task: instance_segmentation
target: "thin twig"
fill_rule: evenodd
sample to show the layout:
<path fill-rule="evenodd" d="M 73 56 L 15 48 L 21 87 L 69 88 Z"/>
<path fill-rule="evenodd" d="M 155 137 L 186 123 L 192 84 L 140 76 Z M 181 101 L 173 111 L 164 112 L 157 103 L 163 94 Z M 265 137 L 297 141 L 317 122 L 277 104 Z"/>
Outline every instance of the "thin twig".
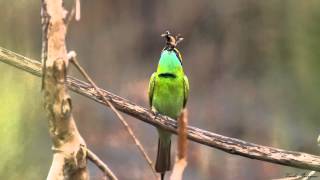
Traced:
<path fill-rule="evenodd" d="M 271 179 L 274 180 L 307 180 L 319 177 L 315 175 L 316 171 L 311 171 L 307 174 L 308 173 L 303 173 L 299 175 L 298 174 L 294 175 L 291 175 L 287 177 L 275 179 Z"/>
<path fill-rule="evenodd" d="M 293 167 L 318 171 L 320 171 L 320 156 L 318 156 L 302 152 L 292 151 L 256 144 L 238 139 L 225 136 L 208 131 L 192 126 L 188 126 L 188 139 L 195 142 L 218 149 L 230 154 L 239 155 L 248 158 Z M 103 89 L 100 89 L 109 100 L 118 110 L 153 126 L 162 128 L 176 134 L 177 132 L 177 123 L 175 120 L 163 115 L 158 115 L 155 119 L 155 114 L 149 109 L 140 106 L 132 102 Z M 4 48 L 0 47 L 0 61 L 30 73 L 41 78 L 42 73 L 41 70 L 41 63 L 13 52 Z M 69 76 L 66 82 L 70 90 L 93 100 L 105 106 L 109 106 L 101 98 L 101 97 L 96 91 L 92 91 L 92 85 Z"/>
<path fill-rule="evenodd" d="M 89 149 L 87 149 L 87 158 L 93 163 L 111 180 L 118 180 L 118 179 L 115 175 L 103 161 L 94 153 Z"/>
<path fill-rule="evenodd" d="M 75 19 L 76 21 L 80 21 L 80 16 L 81 18 L 80 11 L 81 13 L 80 9 L 81 5 L 80 7 L 80 0 L 75 0 L 75 8 L 76 12 L 75 15 Z"/>
<path fill-rule="evenodd" d="M 152 162 L 151 160 L 142 146 L 140 142 L 129 125 L 125 120 L 124 118 L 118 111 L 110 102 L 111 101 L 107 100 L 105 96 L 102 92 L 97 86 L 94 82 L 80 65 L 76 58 L 76 53 L 73 51 L 72 51 L 68 53 L 68 56 L 71 61 L 69 61 L 75 65 L 75 66 L 85 78 L 88 82 L 89 81 L 96 91 L 100 96 L 104 102 L 108 104 L 108 105 L 116 115 L 125 127 L 134 141 L 136 145 L 140 151 L 147 162 L 153 173 L 156 178 L 158 177 L 154 169 L 153 168 Z"/>
<path fill-rule="evenodd" d="M 76 7 L 77 9 L 76 5 L 77 1 L 76 3 L 77 0 L 74 0 L 74 3 L 70 11 L 67 15 L 65 23 L 67 28 L 69 27 L 69 25 L 75 16 L 76 14 Z"/>
<path fill-rule="evenodd" d="M 66 24 L 66 27 L 69 27 L 69 25 L 72 20 L 75 16 L 75 6 L 73 6 L 67 16 L 65 24 Z"/>
<path fill-rule="evenodd" d="M 314 175 L 316 172 L 317 171 L 310 171 L 307 176 L 306 176 L 301 180 L 308 180 L 313 178 L 314 177 L 318 177 Z"/>
<path fill-rule="evenodd" d="M 287 177 L 276 179 L 271 179 L 274 180 L 301 180 L 302 176 L 295 176 L 293 177 Z"/>
<path fill-rule="evenodd" d="M 73 19 L 74 17 L 76 21 L 80 21 L 80 15 L 81 17 L 80 12 L 81 12 L 80 9 L 80 0 L 74 0 L 74 3 L 71 9 L 66 18 L 66 23 L 65 21 L 66 27 L 68 27 L 70 23 Z"/>

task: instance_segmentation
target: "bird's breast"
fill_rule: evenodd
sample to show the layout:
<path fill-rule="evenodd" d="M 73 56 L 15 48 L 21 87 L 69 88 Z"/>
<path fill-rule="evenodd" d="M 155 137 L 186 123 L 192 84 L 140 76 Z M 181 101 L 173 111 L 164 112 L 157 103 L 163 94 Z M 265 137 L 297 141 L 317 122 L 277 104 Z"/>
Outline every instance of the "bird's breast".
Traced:
<path fill-rule="evenodd" d="M 174 77 L 164 77 L 158 76 L 156 81 L 157 81 L 154 91 L 153 102 L 153 107 L 160 113 L 168 116 L 175 119 L 179 116 L 182 109 L 183 109 L 184 91 L 183 82 L 183 78 L 179 77 L 180 76 Z"/>

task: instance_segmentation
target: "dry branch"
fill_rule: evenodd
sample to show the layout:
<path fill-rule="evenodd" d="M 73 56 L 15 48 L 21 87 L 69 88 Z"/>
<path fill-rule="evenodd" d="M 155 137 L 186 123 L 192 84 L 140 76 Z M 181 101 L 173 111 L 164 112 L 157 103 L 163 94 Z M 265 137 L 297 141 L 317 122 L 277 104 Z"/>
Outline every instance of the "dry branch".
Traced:
<path fill-rule="evenodd" d="M 197 128 L 196 127 L 188 126 L 188 138 L 195 142 L 219 149 L 228 153 L 259 160 L 299 168 L 320 171 L 320 157 L 318 156 L 300 152 L 288 151 L 281 149 L 259 145 L 234 138 L 227 137 Z M 105 90 L 99 89 L 104 93 L 106 98 L 120 111 L 130 115 L 154 126 L 160 127 L 177 134 L 177 125 L 176 121 L 166 116 L 160 115 L 155 119 L 155 115 L 150 110 L 137 105 L 121 97 L 115 95 Z M 37 61 L 27 58 L 0 47 L 0 61 L 4 62 L 8 64 L 38 76 L 41 76 L 41 64 Z M 68 77 L 68 85 L 71 90 L 87 97 L 102 104 L 106 104 L 101 99 L 92 86 L 87 83 L 76 79 L 72 77 Z"/>
<path fill-rule="evenodd" d="M 130 136 L 133 140 L 135 144 L 136 145 L 147 162 L 151 170 L 156 178 L 157 178 L 157 175 L 154 169 L 153 168 L 152 161 L 147 154 L 147 153 L 143 147 L 139 140 L 135 135 L 132 129 L 121 114 L 118 111 L 104 96 L 102 92 L 81 66 L 77 60 L 76 55 L 77 54 L 73 51 L 72 51 L 68 53 L 68 57 L 70 60 L 85 78 L 91 85 L 99 95 L 102 98 L 103 102 L 107 104 L 116 115 L 122 124 L 123 124 Z"/>
<path fill-rule="evenodd" d="M 118 180 L 118 179 L 105 163 L 96 155 L 91 151 L 88 148 L 87 150 L 87 158 L 99 168 L 105 175 L 107 177 L 111 180 Z"/>
<path fill-rule="evenodd" d="M 308 173 L 296 174 L 290 175 L 290 174 L 283 178 L 271 179 L 274 180 L 307 180 L 316 178 L 316 180 L 318 176 L 314 174 L 317 172 L 314 171 L 312 171 Z"/>
<path fill-rule="evenodd" d="M 87 168 L 86 149 L 86 145 L 77 128 L 72 113 L 72 102 L 68 92 L 68 88 L 66 85 L 67 70 L 68 66 L 67 52 L 65 43 L 66 31 L 66 26 L 64 22 L 65 10 L 63 7 L 63 0 L 42 0 L 42 9 L 43 42 L 42 57 L 44 73 L 42 77 L 42 86 L 44 105 L 47 114 L 49 125 L 49 131 L 52 141 L 53 157 L 52 164 L 49 171 L 47 179 L 50 180 L 87 180 L 89 177 Z M 43 21 L 45 18 L 48 21 Z"/>
<path fill-rule="evenodd" d="M 178 145 L 177 147 L 178 151 L 175 164 L 174 165 L 171 176 L 170 175 L 170 180 L 182 180 L 184 169 L 186 168 L 187 164 L 187 133 L 188 117 L 187 119 L 188 114 L 187 109 L 184 109 L 181 114 L 178 120 Z"/>

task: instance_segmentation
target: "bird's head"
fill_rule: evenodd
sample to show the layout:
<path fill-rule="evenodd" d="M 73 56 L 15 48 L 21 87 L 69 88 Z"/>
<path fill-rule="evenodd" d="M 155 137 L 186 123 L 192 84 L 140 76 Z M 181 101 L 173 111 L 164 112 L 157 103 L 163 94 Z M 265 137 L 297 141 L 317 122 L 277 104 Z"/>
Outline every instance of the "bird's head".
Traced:
<path fill-rule="evenodd" d="M 164 33 L 160 35 L 166 39 L 166 45 L 164 49 L 167 50 L 174 50 L 178 44 L 179 43 L 184 39 L 180 34 L 178 34 L 175 36 L 174 36 L 168 31 L 167 31 Z"/>
<path fill-rule="evenodd" d="M 173 35 L 168 31 L 165 32 L 165 33 L 160 36 L 164 37 L 166 40 L 166 44 L 163 50 L 162 50 L 158 68 L 158 72 L 163 73 L 173 73 L 175 74 L 183 71 L 182 68 L 182 59 L 181 55 L 179 51 L 176 47 L 178 43 L 179 43 L 184 39 L 179 34 L 175 36 Z"/>

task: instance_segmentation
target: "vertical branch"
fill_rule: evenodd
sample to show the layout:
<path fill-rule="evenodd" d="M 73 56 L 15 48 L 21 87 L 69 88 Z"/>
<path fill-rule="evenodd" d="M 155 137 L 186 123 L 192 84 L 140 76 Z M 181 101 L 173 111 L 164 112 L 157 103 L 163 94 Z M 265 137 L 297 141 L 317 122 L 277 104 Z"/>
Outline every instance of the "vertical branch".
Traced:
<path fill-rule="evenodd" d="M 179 160 L 188 158 L 187 157 L 187 129 L 188 121 L 187 116 L 188 118 L 188 113 L 186 109 L 184 109 L 178 121 L 178 158 Z"/>
<path fill-rule="evenodd" d="M 75 0 L 75 12 L 76 10 L 75 15 L 75 20 L 78 21 L 79 21 L 81 16 L 80 13 L 80 0 Z"/>
<path fill-rule="evenodd" d="M 180 116 L 178 120 L 178 152 L 175 164 L 173 168 L 173 170 L 172 174 L 170 178 L 172 180 L 182 180 L 182 176 L 185 168 L 187 165 L 187 134 L 188 116 L 187 109 L 184 109 Z"/>
<path fill-rule="evenodd" d="M 43 63 L 43 84 L 44 104 L 49 123 L 49 131 L 53 144 L 53 160 L 47 179 L 52 180 L 72 179 L 79 180 L 84 180 L 88 179 L 88 173 L 86 165 L 86 145 L 78 131 L 72 114 L 72 103 L 66 84 L 66 80 L 68 63 L 67 52 L 65 43 L 66 31 L 65 19 L 66 11 L 63 7 L 63 0 L 42 0 L 42 11 L 43 41 L 42 53 Z"/>

